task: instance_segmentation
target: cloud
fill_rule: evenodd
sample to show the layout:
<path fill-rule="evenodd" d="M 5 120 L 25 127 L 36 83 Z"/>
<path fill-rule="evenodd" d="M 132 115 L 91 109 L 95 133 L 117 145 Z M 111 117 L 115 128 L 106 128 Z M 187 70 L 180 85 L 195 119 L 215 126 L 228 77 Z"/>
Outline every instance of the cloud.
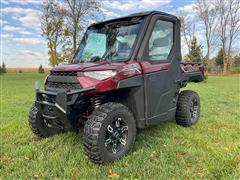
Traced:
<path fill-rule="evenodd" d="M 33 44 L 33 45 L 45 43 L 40 39 L 36 38 L 13 38 L 14 41 L 21 43 Z"/>
<path fill-rule="evenodd" d="M 181 11 L 185 12 L 186 13 L 190 13 L 191 14 L 195 12 L 196 3 L 195 5 L 194 3 L 192 4 L 186 5 L 182 7 L 179 7 L 178 10 Z"/>
<path fill-rule="evenodd" d="M 44 65 L 42 66 L 45 67 L 49 67 L 48 63 L 48 55 L 46 50 L 42 51 L 44 50 L 37 51 L 29 49 L 15 49 L 14 53 L 12 50 L 10 50 L 5 48 L 3 52 L 3 60 L 7 65 L 9 67 L 25 68 L 29 67 L 30 68 L 35 67 L 39 67 L 40 64 Z"/>
<path fill-rule="evenodd" d="M 24 5 L 31 4 L 41 4 L 44 2 L 41 0 L 1 0 L 1 3 L 4 4 L 9 5 L 11 3 Z"/>
<path fill-rule="evenodd" d="M 32 56 L 39 57 L 43 54 L 35 51 L 29 50 L 24 50 L 20 52 L 24 55 L 28 55 Z"/>
<path fill-rule="evenodd" d="M 112 17 L 119 17 L 120 15 L 116 13 L 103 8 L 100 9 L 103 11 L 103 12 L 105 16 Z"/>
<path fill-rule="evenodd" d="M 27 8 L 26 9 L 18 7 L 19 8 L 15 7 L 5 7 L 7 8 L 2 8 L 1 11 L 3 13 L 9 13 L 7 14 L 11 13 L 20 14 L 25 14 L 26 12 L 35 11 L 33 9 Z"/>
<path fill-rule="evenodd" d="M 170 0 L 141 0 L 139 4 L 139 7 L 144 9 L 149 8 L 155 9 L 163 5 L 168 4 L 172 1 Z"/>
<path fill-rule="evenodd" d="M 111 6 L 116 9 L 123 10 L 132 10 L 135 6 L 136 8 L 136 3 L 132 1 L 128 1 L 127 3 L 121 3 L 117 1 L 114 1 L 112 5 Z"/>
<path fill-rule="evenodd" d="M 8 22 L 0 19 L 0 25 L 7 24 L 8 24 Z"/>
<path fill-rule="evenodd" d="M 40 27 L 40 17 L 41 15 L 37 13 L 30 13 L 24 16 L 19 18 L 19 20 L 22 24 L 23 26 L 28 27 L 32 27 L 36 28 Z"/>
<path fill-rule="evenodd" d="M 28 31 L 25 30 L 27 29 L 20 27 L 10 26 L 6 25 L 8 26 L 4 26 L 2 29 L 3 31 L 7 31 L 9 32 L 25 35 L 27 35 L 32 34 Z"/>
<path fill-rule="evenodd" d="M 40 19 L 42 12 L 38 10 L 34 9 L 26 8 L 19 8 L 11 7 L 8 7 L 1 9 L 1 12 L 7 14 L 15 14 L 19 16 L 16 18 L 15 19 L 19 20 L 22 24 L 23 26 L 33 28 L 39 28 L 40 26 Z"/>
<path fill-rule="evenodd" d="M 135 2 L 131 1 L 126 2 L 112 1 L 114 2 L 107 1 L 103 1 L 103 3 L 104 7 L 108 7 L 108 9 L 113 9 L 122 10 L 120 11 L 125 10 L 129 10 L 133 8 L 135 6 L 136 6 Z"/>
<path fill-rule="evenodd" d="M 168 4 L 172 1 L 170 0 L 143 0 L 139 1 L 131 0 L 129 1 L 125 1 L 121 2 L 117 1 L 103 1 L 103 4 L 105 8 L 110 9 L 118 10 L 123 11 L 135 11 L 137 9 L 144 10 L 148 9 L 150 10 L 154 10 L 158 8 L 163 5 Z"/>
<path fill-rule="evenodd" d="M 1 34 L 0 37 L 4 39 L 12 39 L 14 37 L 13 34 Z"/>

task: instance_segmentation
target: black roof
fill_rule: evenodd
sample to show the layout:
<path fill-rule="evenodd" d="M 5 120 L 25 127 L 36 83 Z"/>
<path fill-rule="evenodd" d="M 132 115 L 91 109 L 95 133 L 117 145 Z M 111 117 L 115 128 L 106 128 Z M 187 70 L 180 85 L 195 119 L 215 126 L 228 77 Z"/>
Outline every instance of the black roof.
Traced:
<path fill-rule="evenodd" d="M 130 17 L 143 16 L 147 16 L 151 14 L 159 14 L 168 16 L 172 17 L 177 18 L 177 17 L 171 14 L 166 13 L 161 11 L 147 11 L 143 12 L 140 12 L 131 14 L 127 16 L 124 17 Z"/>
<path fill-rule="evenodd" d="M 159 14 L 167 16 L 174 18 L 178 19 L 177 18 L 177 17 L 173 15 L 163 12 L 159 11 L 146 11 L 144 12 L 140 12 L 131 14 L 127 16 L 124 16 L 117 18 L 104 21 L 95 23 L 94 23 L 90 26 L 101 24 L 109 23 L 114 21 L 121 20 L 127 18 L 139 17 L 152 15 L 153 14 Z"/>

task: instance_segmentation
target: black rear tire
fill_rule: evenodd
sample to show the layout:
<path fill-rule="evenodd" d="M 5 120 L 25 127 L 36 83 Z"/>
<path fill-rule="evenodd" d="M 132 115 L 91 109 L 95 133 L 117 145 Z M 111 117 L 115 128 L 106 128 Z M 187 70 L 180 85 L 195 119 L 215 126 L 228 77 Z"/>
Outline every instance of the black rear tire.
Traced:
<path fill-rule="evenodd" d="M 57 128 L 49 127 L 44 120 L 44 119 L 35 106 L 36 105 L 33 105 L 29 113 L 29 120 L 28 118 L 29 125 L 33 133 L 39 137 L 44 138 L 57 134 L 61 133 L 62 131 L 61 129 Z"/>
<path fill-rule="evenodd" d="M 86 154 L 91 161 L 98 164 L 109 163 L 117 160 L 121 158 L 127 154 L 132 148 L 134 144 L 136 133 L 136 126 L 135 121 L 133 115 L 129 109 L 125 106 L 121 104 L 117 103 L 107 103 L 102 105 L 93 112 L 91 116 L 87 121 L 84 127 L 84 149 Z"/>
<path fill-rule="evenodd" d="M 175 114 L 176 123 L 182 126 L 188 127 L 193 125 L 196 124 L 199 119 L 200 113 L 200 99 L 197 93 L 193 91 L 189 90 L 184 90 L 186 91 L 182 91 L 179 95 L 177 105 L 176 116 Z"/>

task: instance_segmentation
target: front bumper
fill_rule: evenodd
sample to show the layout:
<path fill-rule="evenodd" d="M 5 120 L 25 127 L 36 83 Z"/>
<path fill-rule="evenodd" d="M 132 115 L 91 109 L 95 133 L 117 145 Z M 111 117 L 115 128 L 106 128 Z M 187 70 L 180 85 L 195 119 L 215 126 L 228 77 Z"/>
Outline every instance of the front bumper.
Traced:
<path fill-rule="evenodd" d="M 67 130 L 68 130 L 72 129 L 72 125 L 70 120 L 69 117 L 71 110 L 71 106 L 75 103 L 79 96 L 85 95 L 82 93 L 89 92 L 95 90 L 95 87 L 81 89 L 68 92 L 63 90 L 60 90 L 56 92 L 48 91 L 44 91 L 40 90 L 38 83 L 36 83 L 36 89 L 35 87 L 36 95 L 35 105 L 42 116 L 51 126 L 55 126 L 62 129 Z"/>

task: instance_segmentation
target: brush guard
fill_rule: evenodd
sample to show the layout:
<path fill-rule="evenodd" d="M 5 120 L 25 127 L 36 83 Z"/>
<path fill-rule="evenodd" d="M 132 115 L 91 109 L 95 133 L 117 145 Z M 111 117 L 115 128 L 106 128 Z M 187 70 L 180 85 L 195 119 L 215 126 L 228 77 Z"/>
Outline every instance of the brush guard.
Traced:
<path fill-rule="evenodd" d="M 36 98 L 35 102 L 35 106 L 46 121 L 53 126 L 66 130 L 71 130 L 72 128 L 71 122 L 69 118 L 70 112 L 71 112 L 71 108 L 70 106 L 74 104 L 78 98 L 78 97 L 83 95 L 84 92 L 87 92 L 95 90 L 95 87 L 86 88 L 67 92 L 69 91 L 60 90 L 56 92 L 48 91 L 44 91 L 40 90 L 40 87 L 38 82 L 36 82 L 35 85 Z"/>

